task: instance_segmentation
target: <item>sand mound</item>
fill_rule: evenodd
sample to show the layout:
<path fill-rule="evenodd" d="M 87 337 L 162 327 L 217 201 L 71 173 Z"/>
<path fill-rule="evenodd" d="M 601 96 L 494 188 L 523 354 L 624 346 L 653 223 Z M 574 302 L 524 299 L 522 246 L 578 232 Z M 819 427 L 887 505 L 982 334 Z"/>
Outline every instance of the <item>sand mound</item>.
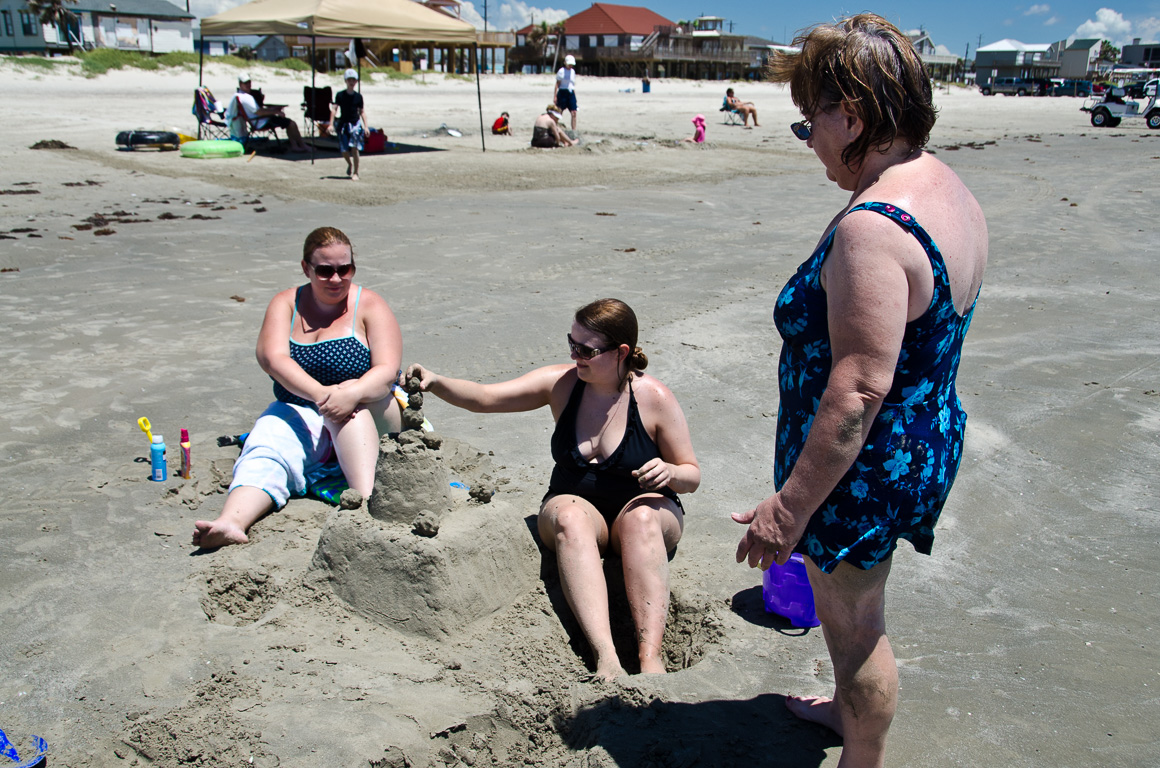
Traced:
<path fill-rule="evenodd" d="M 311 567 L 324 572 L 335 594 L 371 620 L 404 633 L 439 639 L 456 633 L 476 620 L 505 608 L 533 587 L 540 571 L 538 550 L 521 512 L 504 502 L 489 503 L 494 489 L 490 462 L 485 455 L 458 441 L 407 430 L 397 438 L 386 436 L 381 443 L 375 488 L 365 508 L 335 510 L 327 518 Z M 452 476 L 464 488 L 451 488 Z"/>

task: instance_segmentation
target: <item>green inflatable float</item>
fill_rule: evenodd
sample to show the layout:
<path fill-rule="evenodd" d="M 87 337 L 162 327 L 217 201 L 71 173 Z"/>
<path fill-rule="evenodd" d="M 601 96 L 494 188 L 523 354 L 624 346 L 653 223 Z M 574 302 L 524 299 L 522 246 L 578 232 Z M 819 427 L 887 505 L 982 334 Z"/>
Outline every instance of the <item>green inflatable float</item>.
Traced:
<path fill-rule="evenodd" d="M 243 146 L 240 142 L 229 140 L 199 140 L 182 143 L 180 147 L 182 156 L 199 159 L 210 159 L 240 157 L 244 152 Z"/>

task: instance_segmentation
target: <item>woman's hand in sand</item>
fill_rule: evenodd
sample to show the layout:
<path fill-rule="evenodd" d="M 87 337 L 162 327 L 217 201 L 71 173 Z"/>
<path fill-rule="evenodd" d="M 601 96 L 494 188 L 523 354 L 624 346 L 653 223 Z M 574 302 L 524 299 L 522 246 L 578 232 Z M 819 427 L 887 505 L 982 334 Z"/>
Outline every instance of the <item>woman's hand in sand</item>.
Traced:
<path fill-rule="evenodd" d="M 420 390 L 426 392 L 437 382 L 439 378 L 437 374 L 426 369 L 421 364 L 411 364 L 406 370 L 404 377 L 404 381 L 408 380 L 413 377 L 418 377 L 420 381 Z"/>
<path fill-rule="evenodd" d="M 641 488 L 647 490 L 658 490 L 668 486 L 673 477 L 673 466 L 659 458 L 654 458 L 632 473 L 637 478 Z"/>
<path fill-rule="evenodd" d="M 332 421 L 339 424 L 345 423 L 361 403 L 361 396 L 357 387 L 358 379 L 353 379 L 333 386 L 327 387 L 327 391 L 324 397 L 316 402 L 320 414 Z"/>
<path fill-rule="evenodd" d="M 747 558 L 750 566 L 766 570 L 775 562 L 783 566 L 792 554 L 794 548 L 804 532 L 809 516 L 802 517 L 795 514 L 783 505 L 777 493 L 761 502 L 754 510 L 742 513 L 734 513 L 730 516 L 736 522 L 750 526 L 737 547 L 736 558 L 738 564 Z"/>

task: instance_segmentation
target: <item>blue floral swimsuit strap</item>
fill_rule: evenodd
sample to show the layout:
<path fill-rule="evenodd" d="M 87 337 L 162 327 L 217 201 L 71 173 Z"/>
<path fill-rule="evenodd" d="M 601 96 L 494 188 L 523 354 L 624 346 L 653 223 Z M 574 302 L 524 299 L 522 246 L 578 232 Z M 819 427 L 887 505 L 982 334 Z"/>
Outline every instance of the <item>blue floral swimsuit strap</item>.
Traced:
<path fill-rule="evenodd" d="M 869 210 L 888 217 L 910 232 L 918 240 L 928 257 L 934 276 L 934 286 L 931 303 L 928 308 L 936 307 L 944 300 L 953 306 L 947 270 L 941 252 L 928 233 L 916 220 L 912 215 L 895 205 L 881 202 L 865 202 L 851 208 L 843 217 L 860 210 Z M 832 242 L 834 231 L 832 230 L 827 241 Z"/>

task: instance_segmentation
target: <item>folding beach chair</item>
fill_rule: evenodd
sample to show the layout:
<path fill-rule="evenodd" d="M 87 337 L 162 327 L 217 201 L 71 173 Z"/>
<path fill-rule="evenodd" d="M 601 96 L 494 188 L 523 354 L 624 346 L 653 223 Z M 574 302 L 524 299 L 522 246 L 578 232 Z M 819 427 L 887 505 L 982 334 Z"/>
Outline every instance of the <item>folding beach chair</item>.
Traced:
<path fill-rule="evenodd" d="M 196 116 L 198 123 L 198 139 L 230 139 L 229 127 L 226 121 L 225 112 L 216 101 L 208 88 L 203 86 L 195 89 L 192 112 Z"/>
<path fill-rule="evenodd" d="M 726 96 L 719 111 L 723 113 L 725 121 L 724 125 L 744 125 L 739 111 L 729 105 Z"/>
<path fill-rule="evenodd" d="M 302 104 L 304 123 L 311 129 L 310 136 L 315 136 L 315 127 L 319 128 L 319 135 L 321 135 L 321 125 L 329 123 L 331 112 L 331 105 L 333 101 L 333 92 L 331 87 L 313 88 L 309 86 L 303 86 L 303 100 Z"/>
<path fill-rule="evenodd" d="M 251 117 L 241 105 L 235 93 L 226 112 L 229 119 L 229 138 L 240 142 L 249 150 L 255 138 L 264 134 L 273 137 L 276 146 L 280 146 L 281 140 L 277 132 L 277 128 L 264 117 Z M 264 98 L 260 90 L 252 89 L 251 93 L 259 107 L 263 106 Z"/>

